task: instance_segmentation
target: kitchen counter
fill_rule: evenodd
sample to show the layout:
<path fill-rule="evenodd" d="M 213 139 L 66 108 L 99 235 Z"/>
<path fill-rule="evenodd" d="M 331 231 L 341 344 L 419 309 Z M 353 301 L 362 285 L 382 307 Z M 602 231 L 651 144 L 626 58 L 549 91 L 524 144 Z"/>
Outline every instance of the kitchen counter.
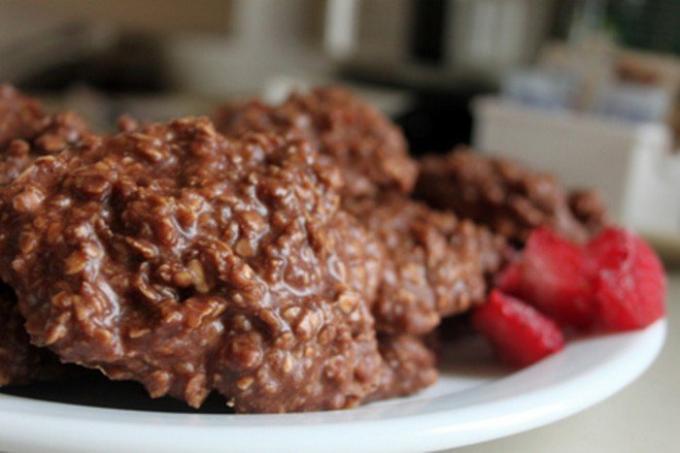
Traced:
<path fill-rule="evenodd" d="M 545 452 L 555 453 L 592 452 L 614 452 L 618 453 L 635 452 L 653 452 L 658 453 L 678 451 L 680 444 L 680 270 L 675 270 L 669 276 L 668 317 L 668 335 L 662 352 L 650 369 L 637 380 L 621 392 L 602 403 L 562 421 L 521 434 L 473 446 L 452 450 L 458 453 L 472 453 Z"/>

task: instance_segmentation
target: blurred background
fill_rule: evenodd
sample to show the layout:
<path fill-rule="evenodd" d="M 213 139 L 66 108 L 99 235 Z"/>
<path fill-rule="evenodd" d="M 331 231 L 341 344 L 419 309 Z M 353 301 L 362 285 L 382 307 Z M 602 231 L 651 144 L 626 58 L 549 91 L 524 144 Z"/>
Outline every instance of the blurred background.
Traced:
<path fill-rule="evenodd" d="M 143 120 L 162 119 L 190 114 L 206 114 L 226 99 L 259 95 L 276 102 L 292 89 L 330 83 L 348 84 L 402 125 L 414 153 L 443 152 L 460 143 L 470 143 L 481 151 L 505 154 L 558 174 L 567 185 L 599 187 L 616 219 L 667 245 L 664 249 L 680 252 L 680 152 L 680 48 L 680 0 L 139 0 L 0 0 L 0 81 L 7 81 L 45 100 L 51 107 L 76 109 L 101 130 L 110 130 L 121 113 L 129 113 Z"/>

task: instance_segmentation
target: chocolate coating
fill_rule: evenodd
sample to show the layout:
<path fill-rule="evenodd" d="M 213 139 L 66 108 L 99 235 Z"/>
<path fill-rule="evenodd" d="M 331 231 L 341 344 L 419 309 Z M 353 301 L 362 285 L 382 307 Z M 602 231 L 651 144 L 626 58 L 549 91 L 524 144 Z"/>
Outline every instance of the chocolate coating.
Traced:
<path fill-rule="evenodd" d="M 47 114 L 37 100 L 23 95 L 15 89 L 7 85 L 0 85 L 0 188 L 11 182 L 37 157 L 58 152 L 81 141 L 87 133 L 87 129 L 83 121 L 75 114 L 68 112 L 52 115 Z M 31 346 L 29 338 L 24 329 L 24 320 L 16 306 L 16 298 L 11 288 L 4 284 L 0 283 L 0 361 L 0 386 L 28 383 L 33 380 L 48 379 L 60 375 L 63 370 L 56 357 L 47 351 Z"/>
<path fill-rule="evenodd" d="M 35 380 L 50 379 L 61 375 L 63 370 L 57 358 L 47 350 L 31 346 L 29 338 L 24 328 L 24 319 L 19 312 L 16 302 L 16 297 L 12 289 L 6 285 L 0 283 L 0 324 L 2 331 L 0 338 L 0 386 L 25 384 Z"/>
<path fill-rule="evenodd" d="M 460 221 L 452 214 L 433 211 L 423 204 L 399 194 L 389 193 L 376 198 L 346 199 L 343 206 L 365 225 L 368 230 L 376 235 L 385 248 L 386 256 L 381 283 L 373 310 L 378 330 L 392 334 L 405 333 L 420 335 L 431 332 L 439 323 L 442 317 L 460 313 L 483 301 L 485 294 L 484 274 L 487 266 L 494 266 L 504 243 L 468 221 Z"/>
<path fill-rule="evenodd" d="M 35 135 L 36 131 L 46 115 L 40 103 L 36 100 L 25 96 L 9 85 L 0 84 L 0 148 L 3 148 L 16 138 L 27 138 Z"/>
<path fill-rule="evenodd" d="M 380 352 L 385 364 L 381 377 L 381 383 L 376 393 L 372 395 L 371 400 L 377 400 L 410 395 L 435 383 L 438 377 L 437 364 L 437 357 L 433 350 L 429 348 L 424 339 L 416 336 L 402 334 L 394 336 L 380 336 L 379 341 Z"/>
<path fill-rule="evenodd" d="M 376 235 L 388 251 L 377 300 L 374 305 L 374 313 L 379 331 L 420 334 L 430 332 L 438 323 L 441 317 L 461 312 L 483 297 L 483 284 L 480 269 L 491 272 L 500 267 L 498 239 L 487 232 L 472 233 L 475 229 L 471 224 L 457 232 L 458 223 L 452 216 L 437 214 L 399 194 L 409 192 L 414 183 L 413 162 L 408 156 L 406 145 L 398 128 L 377 112 L 347 91 L 339 88 L 321 88 L 303 94 L 295 93 L 281 104 L 272 107 L 257 101 L 223 106 L 216 115 L 219 129 L 229 135 L 237 136 L 249 131 L 270 131 L 309 138 L 319 149 L 322 155 L 339 166 L 345 179 L 344 206 Z M 451 243 L 439 251 L 435 241 Z M 457 225 L 449 229 L 448 223 Z"/>
<path fill-rule="evenodd" d="M 408 155 L 407 144 L 400 130 L 374 108 L 344 89 L 336 87 L 316 88 L 306 93 L 293 93 L 281 105 L 269 106 L 257 100 L 248 102 L 228 104 L 220 108 L 214 116 L 218 130 L 227 135 L 238 135 L 253 131 L 291 134 L 304 137 L 319 149 L 322 157 L 341 167 L 345 181 L 343 195 L 352 197 L 373 194 L 381 190 L 396 190 L 408 193 L 413 187 L 417 174 L 417 165 Z"/>
<path fill-rule="evenodd" d="M 461 148 L 443 156 L 432 155 L 422 159 L 416 191 L 416 195 L 435 208 L 452 210 L 459 217 L 472 219 L 514 242 L 522 244 L 531 231 L 538 226 L 547 226 L 575 241 L 583 241 L 587 236 L 587 230 L 574 216 L 570 210 L 566 192 L 552 175 L 533 171 L 508 160 L 486 156 Z"/>
<path fill-rule="evenodd" d="M 605 227 L 610 222 L 605 204 L 599 193 L 591 190 L 579 190 L 569 193 L 568 203 L 571 211 L 575 217 L 587 230 L 590 235 L 595 235 Z"/>
<path fill-rule="evenodd" d="M 0 84 L 0 185 L 7 184 L 17 177 L 34 159 L 42 155 L 55 154 L 70 146 L 76 145 L 88 135 L 88 130 L 86 124 L 79 116 L 72 112 L 63 112 L 53 115 L 45 113 L 37 100 L 23 95 L 12 87 Z"/>
<path fill-rule="evenodd" d="M 368 241 L 357 222 L 339 209 L 338 171 L 319 162 L 311 146 L 302 140 L 263 134 L 247 135 L 237 141 L 223 138 L 206 119 L 185 119 L 166 124 L 154 124 L 89 143 L 87 149 L 39 158 L 9 186 L 0 191 L 0 273 L 15 289 L 33 341 L 56 352 L 62 360 L 98 369 L 113 379 L 132 379 L 142 382 L 153 397 L 169 394 L 198 407 L 213 388 L 220 392 L 238 412 L 276 412 L 333 409 L 355 406 L 377 390 L 383 364 L 378 351 L 373 322 L 365 298 L 351 287 L 367 277 L 350 269 L 366 261 L 353 255 Z"/>

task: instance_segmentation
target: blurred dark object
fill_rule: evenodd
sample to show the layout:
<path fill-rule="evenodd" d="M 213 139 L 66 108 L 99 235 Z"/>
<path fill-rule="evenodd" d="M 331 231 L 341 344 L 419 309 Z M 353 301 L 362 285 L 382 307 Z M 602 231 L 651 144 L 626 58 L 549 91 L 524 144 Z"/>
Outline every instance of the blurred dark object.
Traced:
<path fill-rule="evenodd" d="M 608 4 L 608 13 L 611 24 L 617 34 L 622 45 L 637 48 L 671 53 L 680 54 L 680 0 L 610 0 Z"/>
<path fill-rule="evenodd" d="M 16 83 L 22 90 L 42 92 L 63 91 L 73 86 L 86 85 L 106 93 L 150 93 L 161 92 L 167 89 L 169 85 L 165 76 L 166 72 L 162 54 L 162 48 L 158 38 L 148 35 L 132 33 L 121 35 L 110 48 L 105 49 L 101 52 L 85 56 L 79 59 L 62 61 L 50 66 L 37 68 L 36 72 L 29 74 Z"/>
<path fill-rule="evenodd" d="M 413 99 L 409 108 L 402 113 L 394 115 L 392 119 L 401 127 L 409 143 L 410 152 L 417 156 L 427 153 L 443 153 L 460 144 L 470 144 L 471 139 L 473 118 L 470 106 L 473 99 L 478 96 L 495 92 L 497 88 L 495 83 L 482 77 L 476 80 L 468 79 L 455 81 L 447 85 L 443 83 L 429 84 L 406 80 L 400 81 L 370 69 L 350 66 L 340 69 L 339 76 L 342 80 L 352 83 L 392 88 L 408 92 Z"/>
<path fill-rule="evenodd" d="M 413 30 L 410 35 L 411 45 L 411 53 L 416 61 L 425 64 L 430 64 L 435 65 L 440 63 L 445 56 L 444 52 L 445 50 L 442 38 L 446 25 L 446 12 L 447 2 L 444 0 L 411 0 L 413 11 Z"/>
<path fill-rule="evenodd" d="M 415 155 L 422 155 L 426 153 L 444 153 L 460 143 L 469 144 L 471 139 L 472 123 L 472 115 L 469 104 L 474 95 L 468 92 L 461 92 L 457 93 L 418 93 L 411 109 L 395 118 L 395 122 L 402 128 L 409 143 L 411 153 Z"/>
<path fill-rule="evenodd" d="M 402 89 L 414 95 L 412 109 L 394 118 L 404 131 L 414 154 L 445 151 L 460 143 L 470 143 L 472 116 L 469 105 L 474 97 L 496 91 L 503 73 L 513 66 L 532 62 L 547 32 L 555 0 L 489 0 L 484 2 L 463 0 L 410 0 L 397 2 L 389 0 L 359 0 L 351 10 L 336 8 L 343 13 L 328 16 L 329 29 L 345 31 L 326 38 L 326 51 L 337 61 L 340 76 L 346 80 Z"/>
<path fill-rule="evenodd" d="M 613 33 L 621 46 L 652 51 L 680 54 L 680 1 L 676 0 L 559 0 L 553 17 L 552 32 L 553 37 L 559 39 L 578 39 L 585 29 L 603 29 Z"/>
<path fill-rule="evenodd" d="M 352 73 L 419 89 L 451 89 L 482 81 L 493 82 L 498 81 L 503 71 L 516 65 L 526 64 L 532 61 L 548 33 L 555 0 L 487 0 L 483 1 L 455 0 L 394 1 L 386 0 L 358 0 L 352 9 L 331 8 L 327 21 L 326 51 L 340 64 L 344 73 Z M 344 0 L 329 0 L 331 6 Z"/>

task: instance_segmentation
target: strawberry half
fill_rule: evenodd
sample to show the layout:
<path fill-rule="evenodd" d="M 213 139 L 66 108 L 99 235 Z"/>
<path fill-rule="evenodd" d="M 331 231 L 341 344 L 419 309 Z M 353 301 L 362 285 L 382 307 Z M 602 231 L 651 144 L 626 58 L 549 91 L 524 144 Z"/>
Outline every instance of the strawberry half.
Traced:
<path fill-rule="evenodd" d="M 530 306 L 519 300 L 495 290 L 490 293 L 487 303 L 475 309 L 472 316 L 472 323 L 478 331 L 487 338 L 501 359 L 506 363 L 515 367 L 522 367 L 530 365 L 553 353 L 562 349 L 564 345 L 564 338 L 558 326 L 551 320 L 540 313 Z"/>
<path fill-rule="evenodd" d="M 642 239 L 630 232 L 619 228 L 608 228 L 602 232 L 589 243 L 586 248 L 591 260 L 591 264 L 594 274 L 594 295 L 597 302 L 597 324 L 601 329 L 611 331 L 622 331 L 643 328 L 665 315 L 666 280 L 663 267 L 658 257 Z"/>
<path fill-rule="evenodd" d="M 508 266 L 498 280 L 498 288 L 529 303 L 562 325 L 584 328 L 590 327 L 593 323 L 596 314 L 591 281 L 589 263 L 583 248 L 561 237 L 548 229 L 540 228 L 533 231 L 529 237 L 524 250 L 519 259 Z"/>

